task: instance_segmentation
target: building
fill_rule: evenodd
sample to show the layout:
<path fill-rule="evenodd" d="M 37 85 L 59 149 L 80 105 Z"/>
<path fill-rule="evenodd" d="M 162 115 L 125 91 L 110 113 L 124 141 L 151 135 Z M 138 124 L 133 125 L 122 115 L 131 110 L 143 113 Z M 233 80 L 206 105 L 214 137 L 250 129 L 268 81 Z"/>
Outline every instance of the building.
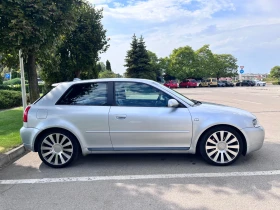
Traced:
<path fill-rule="evenodd" d="M 262 81 L 263 79 L 267 78 L 268 74 L 258 74 L 251 73 L 247 74 L 242 74 L 241 76 L 242 80 L 258 80 Z"/>

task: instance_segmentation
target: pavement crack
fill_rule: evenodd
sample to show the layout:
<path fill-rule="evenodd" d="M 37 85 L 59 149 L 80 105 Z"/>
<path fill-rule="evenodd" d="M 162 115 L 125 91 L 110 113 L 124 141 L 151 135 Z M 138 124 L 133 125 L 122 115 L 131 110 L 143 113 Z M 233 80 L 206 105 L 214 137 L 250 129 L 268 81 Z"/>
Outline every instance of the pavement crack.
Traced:
<path fill-rule="evenodd" d="M 16 184 L 13 185 L 7 189 L 0 193 L 0 195 L 2 195 L 6 192 L 13 188 L 15 185 Z"/>

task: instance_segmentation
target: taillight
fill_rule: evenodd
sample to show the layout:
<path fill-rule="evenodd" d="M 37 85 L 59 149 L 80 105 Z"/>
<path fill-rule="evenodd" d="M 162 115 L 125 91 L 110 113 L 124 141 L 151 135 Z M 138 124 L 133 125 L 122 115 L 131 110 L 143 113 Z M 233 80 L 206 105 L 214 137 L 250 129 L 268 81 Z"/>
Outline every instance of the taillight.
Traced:
<path fill-rule="evenodd" d="M 25 110 L 24 111 L 23 118 L 23 122 L 27 122 L 28 120 L 28 113 L 31 107 L 32 106 L 27 106 Z"/>

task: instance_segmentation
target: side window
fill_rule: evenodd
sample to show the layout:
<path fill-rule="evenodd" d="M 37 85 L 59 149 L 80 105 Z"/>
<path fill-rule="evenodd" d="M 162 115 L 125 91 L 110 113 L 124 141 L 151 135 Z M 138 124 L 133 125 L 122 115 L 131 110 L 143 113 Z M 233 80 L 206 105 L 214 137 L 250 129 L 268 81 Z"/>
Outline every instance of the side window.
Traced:
<path fill-rule="evenodd" d="M 121 106 L 143 107 L 167 107 L 168 105 L 168 100 L 173 98 L 172 97 L 158 89 L 152 86 L 143 83 L 127 82 L 115 82 L 115 99 L 116 105 Z"/>
<path fill-rule="evenodd" d="M 87 105 L 98 106 L 107 105 L 107 98 L 108 93 L 107 88 L 107 83 L 83 83 L 81 84 L 76 84 L 69 88 L 67 91 L 57 103 L 59 105 Z"/>

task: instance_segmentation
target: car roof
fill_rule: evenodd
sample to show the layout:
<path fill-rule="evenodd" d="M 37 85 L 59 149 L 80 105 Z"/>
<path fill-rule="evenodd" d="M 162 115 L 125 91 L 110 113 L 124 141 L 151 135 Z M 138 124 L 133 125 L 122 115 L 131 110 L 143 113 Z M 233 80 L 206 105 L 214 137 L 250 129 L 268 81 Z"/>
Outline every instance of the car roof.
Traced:
<path fill-rule="evenodd" d="M 150 83 L 154 82 L 154 81 L 146 79 L 132 78 L 105 78 L 103 79 L 95 79 L 81 80 L 71 81 L 56 83 L 52 84 L 52 86 L 56 86 L 62 84 L 78 84 L 82 83 L 99 82 L 111 82 L 115 81 L 115 82 L 119 81 L 134 82 L 143 82 Z"/>

